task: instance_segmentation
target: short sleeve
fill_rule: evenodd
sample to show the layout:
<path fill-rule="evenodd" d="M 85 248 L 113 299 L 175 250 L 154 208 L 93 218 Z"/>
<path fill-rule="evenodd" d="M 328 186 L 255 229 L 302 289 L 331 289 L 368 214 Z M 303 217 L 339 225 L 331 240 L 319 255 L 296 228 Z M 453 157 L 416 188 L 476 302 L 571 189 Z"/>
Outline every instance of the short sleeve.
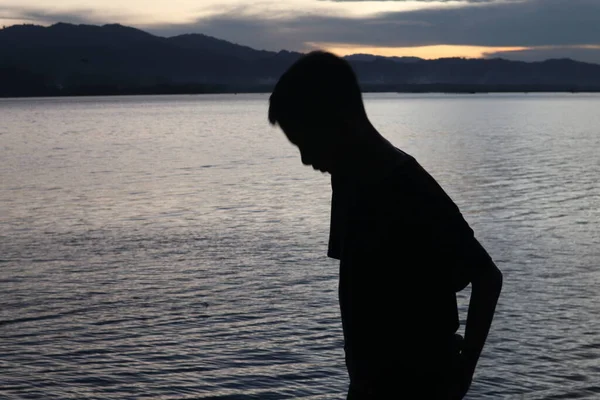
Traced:
<path fill-rule="evenodd" d="M 411 200 L 412 208 L 411 213 L 418 227 L 419 237 L 414 239 L 421 241 L 425 251 L 428 251 L 427 263 L 438 272 L 450 280 L 456 293 L 464 288 L 469 284 L 476 269 L 491 261 L 490 256 L 476 238 L 473 231 L 454 202 L 425 170 L 419 167 L 411 180 L 412 184 L 408 196 Z"/>
<path fill-rule="evenodd" d="M 436 219 L 427 221 L 430 225 L 427 232 L 431 241 L 431 248 L 435 255 L 433 262 L 438 263 L 440 268 L 448 268 L 449 277 L 455 292 L 463 290 L 471 281 L 476 269 L 491 261 L 491 259 L 483 247 L 475 237 L 474 232 L 458 210 L 453 211 L 441 210 L 448 215 L 439 215 Z"/>

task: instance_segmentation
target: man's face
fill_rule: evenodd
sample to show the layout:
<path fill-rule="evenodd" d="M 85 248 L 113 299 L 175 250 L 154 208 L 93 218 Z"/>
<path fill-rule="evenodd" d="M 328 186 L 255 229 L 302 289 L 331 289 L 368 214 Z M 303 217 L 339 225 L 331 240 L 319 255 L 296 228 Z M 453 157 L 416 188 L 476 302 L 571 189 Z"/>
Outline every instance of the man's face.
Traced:
<path fill-rule="evenodd" d="M 284 129 L 285 134 L 292 143 L 297 146 L 300 152 L 302 162 L 304 165 L 311 166 L 316 170 L 331 173 L 336 169 L 338 156 L 338 148 L 334 142 L 334 135 L 329 132 L 314 130 L 307 133 L 288 129 Z"/>

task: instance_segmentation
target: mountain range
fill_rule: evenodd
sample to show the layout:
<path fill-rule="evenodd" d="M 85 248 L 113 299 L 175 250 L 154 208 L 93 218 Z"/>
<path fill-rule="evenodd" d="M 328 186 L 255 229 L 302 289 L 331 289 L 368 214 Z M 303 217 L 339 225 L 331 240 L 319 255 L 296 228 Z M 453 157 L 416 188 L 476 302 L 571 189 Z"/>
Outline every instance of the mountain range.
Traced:
<path fill-rule="evenodd" d="M 67 94 L 95 94 L 94 90 L 122 93 L 174 91 L 268 91 L 287 68 L 303 54 L 298 52 L 257 50 L 201 34 L 187 34 L 167 38 L 154 35 L 141 30 L 116 24 L 100 26 L 58 23 L 48 27 L 32 25 L 16 25 L 0 30 L 0 96 L 54 95 Z M 568 59 L 556 59 L 532 63 L 494 59 L 474 59 L 452 58 L 428 60 L 412 57 L 384 57 L 365 54 L 357 54 L 346 57 L 355 70 L 364 90 L 417 90 L 421 88 L 477 88 L 516 89 L 554 88 L 561 90 L 600 90 L 600 65 L 579 62 Z"/>

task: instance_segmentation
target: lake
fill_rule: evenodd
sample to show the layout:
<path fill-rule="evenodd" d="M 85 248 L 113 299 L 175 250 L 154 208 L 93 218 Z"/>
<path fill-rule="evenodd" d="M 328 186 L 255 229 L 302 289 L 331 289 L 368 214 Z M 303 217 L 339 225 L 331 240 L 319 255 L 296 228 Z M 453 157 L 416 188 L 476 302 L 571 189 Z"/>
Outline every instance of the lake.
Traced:
<path fill-rule="evenodd" d="M 268 95 L 166 96 L 0 100 L 0 399 L 343 399 L 347 386 L 337 294 L 338 264 L 326 256 L 331 192 L 329 176 L 302 165 L 296 149 L 267 120 Z M 365 99 L 370 119 L 385 137 L 418 159 L 455 201 L 504 275 L 504 287 L 493 326 L 467 399 L 598 399 L 600 395 L 600 94 L 509 94 L 449 95 L 366 94 Z M 468 298 L 468 289 L 458 297 L 463 325 Z"/>

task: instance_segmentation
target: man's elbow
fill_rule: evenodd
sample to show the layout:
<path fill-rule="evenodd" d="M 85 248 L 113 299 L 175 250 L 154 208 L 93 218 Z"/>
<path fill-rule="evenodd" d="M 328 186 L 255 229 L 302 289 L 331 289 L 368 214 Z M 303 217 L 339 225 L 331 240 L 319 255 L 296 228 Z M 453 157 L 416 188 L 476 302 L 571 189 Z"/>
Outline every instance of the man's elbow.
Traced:
<path fill-rule="evenodd" d="M 473 277 L 472 282 L 473 288 L 480 288 L 486 292 L 492 294 L 499 295 L 502 289 L 503 283 L 503 274 L 492 261 L 487 267 L 479 270 L 477 274 Z"/>
<path fill-rule="evenodd" d="M 495 266 L 494 265 L 493 271 L 490 275 L 490 284 L 495 290 L 498 294 L 501 292 L 503 284 L 503 275 L 501 271 Z"/>

